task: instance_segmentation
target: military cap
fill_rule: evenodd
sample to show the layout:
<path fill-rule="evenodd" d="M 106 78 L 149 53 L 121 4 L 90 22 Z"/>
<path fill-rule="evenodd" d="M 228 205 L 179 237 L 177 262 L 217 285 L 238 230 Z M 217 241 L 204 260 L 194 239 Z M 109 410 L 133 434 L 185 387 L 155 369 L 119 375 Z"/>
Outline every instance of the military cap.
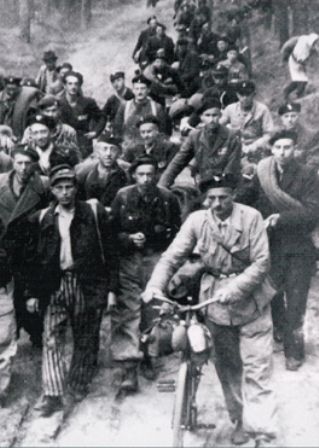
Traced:
<path fill-rule="evenodd" d="M 59 106 L 60 104 L 60 102 L 55 96 L 51 95 L 46 95 L 39 101 L 38 106 L 38 108 L 41 110 L 48 108 L 46 107 Z"/>
<path fill-rule="evenodd" d="M 48 117 L 44 115 L 40 114 L 35 114 L 31 119 L 29 123 L 29 126 L 31 126 L 35 124 L 40 124 L 47 127 L 49 130 L 53 130 L 54 129 L 56 125 L 56 121 L 51 117 Z"/>
<path fill-rule="evenodd" d="M 142 165 L 153 165 L 157 171 L 158 165 L 156 159 L 148 155 L 142 155 L 134 160 L 131 165 L 129 170 L 131 174 L 135 172 L 138 167 Z"/>
<path fill-rule="evenodd" d="M 254 82 L 249 80 L 247 81 L 243 81 L 239 82 L 236 86 L 236 91 L 241 95 L 249 95 L 253 93 L 255 93 L 256 87 Z"/>
<path fill-rule="evenodd" d="M 222 105 L 220 99 L 217 97 L 211 96 L 213 97 L 208 97 L 203 99 L 201 103 L 201 104 L 197 110 L 197 114 L 201 114 L 206 111 L 206 110 L 215 108 L 220 109 L 222 108 Z"/>
<path fill-rule="evenodd" d="M 83 75 L 81 73 L 73 71 L 70 71 L 66 73 L 63 78 L 63 82 L 66 83 L 67 78 L 71 76 L 77 78 L 79 82 L 80 85 L 84 84 L 83 83 Z"/>
<path fill-rule="evenodd" d="M 212 176 L 208 178 L 205 179 L 205 178 L 200 181 L 199 186 L 201 192 L 204 193 L 211 189 L 216 188 L 228 188 L 232 189 L 236 188 L 237 183 L 237 179 L 233 174 L 229 173 L 224 173 L 224 174 Z"/>
<path fill-rule="evenodd" d="M 145 124 L 150 123 L 157 125 L 159 128 L 160 124 L 160 123 L 157 117 L 153 115 L 147 115 L 149 116 L 142 117 L 138 120 L 137 125 L 138 129 L 141 125 Z"/>
<path fill-rule="evenodd" d="M 124 79 L 125 77 L 125 73 L 122 71 L 118 71 L 113 73 L 110 75 L 110 81 L 113 82 L 117 79 L 121 79 L 120 78 Z"/>
<path fill-rule="evenodd" d="M 18 86 L 22 85 L 21 84 L 22 79 L 23 78 L 12 75 L 11 75 L 4 77 L 4 82 L 7 84 L 12 84 Z"/>
<path fill-rule="evenodd" d="M 214 77 L 227 77 L 228 75 L 228 70 L 225 66 L 221 65 L 218 65 L 212 69 L 212 73 Z"/>
<path fill-rule="evenodd" d="M 157 22 L 157 17 L 155 15 L 151 15 L 153 16 L 148 17 L 147 22 L 147 24 L 150 24 L 151 20 L 156 20 Z"/>
<path fill-rule="evenodd" d="M 269 144 L 272 145 L 278 140 L 283 139 L 289 139 L 293 140 L 294 143 L 296 143 L 298 137 L 296 132 L 292 130 L 280 129 L 276 131 L 275 131 L 273 135 L 271 137 L 269 141 Z"/>
<path fill-rule="evenodd" d="M 134 76 L 132 80 L 132 84 L 146 84 L 144 85 L 149 86 L 151 85 L 151 81 L 146 78 L 143 74 L 139 73 Z"/>
<path fill-rule="evenodd" d="M 301 104 L 291 102 L 293 103 L 286 103 L 281 105 L 278 110 L 278 114 L 281 116 L 287 113 L 291 112 L 295 112 L 299 113 L 301 110 Z"/>
<path fill-rule="evenodd" d="M 23 78 L 21 84 L 21 86 L 31 87 L 38 88 L 38 86 L 36 80 L 33 78 Z"/>
<path fill-rule="evenodd" d="M 27 144 L 17 144 L 11 152 L 11 156 L 14 158 L 15 155 L 20 154 L 27 156 L 34 162 L 37 162 L 39 159 L 38 153 L 30 146 Z"/>
<path fill-rule="evenodd" d="M 49 176 L 50 181 L 50 185 L 53 186 L 61 180 L 72 180 L 75 184 L 76 180 L 76 175 L 74 170 L 70 165 L 66 164 L 61 164 L 55 166 L 51 168 Z"/>
<path fill-rule="evenodd" d="M 113 146 L 117 146 L 117 147 L 121 148 L 121 144 L 122 142 L 121 138 L 118 137 L 105 132 L 106 133 L 102 133 L 97 140 L 97 142 L 101 142 L 106 143 Z"/>
<path fill-rule="evenodd" d="M 46 51 L 45 51 L 43 55 L 43 61 L 56 61 L 58 59 L 54 51 L 50 50 Z"/>

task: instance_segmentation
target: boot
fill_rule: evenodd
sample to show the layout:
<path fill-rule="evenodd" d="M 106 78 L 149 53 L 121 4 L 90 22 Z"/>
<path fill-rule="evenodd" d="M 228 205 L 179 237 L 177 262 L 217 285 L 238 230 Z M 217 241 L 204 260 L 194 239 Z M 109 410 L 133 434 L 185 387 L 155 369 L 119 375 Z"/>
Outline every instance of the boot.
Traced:
<path fill-rule="evenodd" d="M 45 417 L 49 417 L 55 413 L 61 411 L 63 408 L 63 404 L 62 397 L 58 396 L 44 396 L 42 404 L 37 408 L 40 412 L 40 416 Z"/>
<path fill-rule="evenodd" d="M 286 366 L 286 370 L 292 371 L 296 371 L 302 366 L 303 362 L 302 360 L 298 360 L 294 358 L 290 357 L 286 358 L 286 363 L 285 361 Z"/>
<path fill-rule="evenodd" d="M 141 374 L 148 380 L 150 381 L 154 381 L 156 379 L 157 373 L 155 368 L 153 359 L 149 357 L 144 357 L 143 361 L 141 362 L 140 369 Z"/>
<path fill-rule="evenodd" d="M 235 429 L 234 429 L 232 434 L 231 436 L 231 440 L 232 444 L 237 445 L 241 445 L 247 443 L 249 440 L 250 439 L 248 435 L 244 430 L 243 427 L 242 422 L 241 420 L 237 420 Z"/>
<path fill-rule="evenodd" d="M 124 377 L 122 382 L 120 388 L 123 391 L 132 392 L 136 392 L 138 389 L 138 384 L 137 367 L 135 366 L 136 367 L 126 368 L 125 370 Z"/>

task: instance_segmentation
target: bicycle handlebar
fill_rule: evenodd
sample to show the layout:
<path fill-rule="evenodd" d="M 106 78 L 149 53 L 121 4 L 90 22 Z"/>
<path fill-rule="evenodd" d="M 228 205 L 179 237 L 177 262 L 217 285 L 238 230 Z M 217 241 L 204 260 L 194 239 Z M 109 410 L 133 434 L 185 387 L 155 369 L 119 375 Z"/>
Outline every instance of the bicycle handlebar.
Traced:
<path fill-rule="evenodd" d="M 164 296 L 159 296 L 155 295 L 153 298 L 156 300 L 158 300 L 169 304 L 183 312 L 190 311 L 197 311 L 213 303 L 216 303 L 218 300 L 214 297 L 207 300 L 201 303 L 194 305 L 181 305 L 174 301 Z"/>

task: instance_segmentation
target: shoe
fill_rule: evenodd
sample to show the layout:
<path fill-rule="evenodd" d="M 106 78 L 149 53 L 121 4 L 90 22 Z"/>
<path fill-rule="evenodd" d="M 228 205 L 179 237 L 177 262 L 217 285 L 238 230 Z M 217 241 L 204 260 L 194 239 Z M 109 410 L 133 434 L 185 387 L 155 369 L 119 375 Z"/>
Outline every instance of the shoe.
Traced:
<path fill-rule="evenodd" d="M 63 408 L 63 402 L 61 397 L 59 396 L 44 396 L 43 400 L 42 405 L 37 408 L 40 412 L 41 417 L 49 417 L 55 413 L 61 411 Z"/>
<path fill-rule="evenodd" d="M 260 436 L 255 439 L 255 448 L 271 447 L 274 448 L 276 447 L 276 445 L 273 439 L 268 438 L 270 437 L 264 436 Z"/>
<path fill-rule="evenodd" d="M 298 360 L 294 358 L 290 357 L 288 358 L 286 358 L 286 363 L 285 361 L 286 366 L 286 370 L 292 371 L 296 371 L 302 366 L 303 362 L 302 360 Z"/>
<path fill-rule="evenodd" d="M 88 394 L 88 390 L 87 389 L 80 391 L 75 390 L 71 389 L 69 391 L 70 398 L 73 403 L 78 403 L 82 401 L 87 395 Z"/>
<path fill-rule="evenodd" d="M 148 357 L 149 358 L 144 358 L 144 359 L 141 363 L 140 367 L 140 371 L 141 373 L 144 377 L 145 378 L 150 381 L 154 381 L 156 379 L 157 375 L 157 373 L 152 359 Z"/>
<path fill-rule="evenodd" d="M 231 440 L 232 444 L 236 445 L 240 445 L 244 444 L 248 442 L 250 438 L 248 434 L 244 430 L 241 421 L 237 421 L 236 426 L 231 436 Z"/>
<path fill-rule="evenodd" d="M 133 368 L 125 369 L 125 372 L 123 380 L 120 387 L 121 391 L 132 392 L 136 392 L 138 389 L 138 382 L 137 369 L 138 368 L 134 367 Z"/>

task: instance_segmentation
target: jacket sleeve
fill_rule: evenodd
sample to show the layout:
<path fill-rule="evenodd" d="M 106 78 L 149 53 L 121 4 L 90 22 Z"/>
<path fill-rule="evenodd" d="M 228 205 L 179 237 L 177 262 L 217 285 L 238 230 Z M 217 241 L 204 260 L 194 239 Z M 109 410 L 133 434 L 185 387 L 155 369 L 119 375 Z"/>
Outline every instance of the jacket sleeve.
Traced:
<path fill-rule="evenodd" d="M 114 133 L 115 135 L 120 136 L 122 137 L 123 133 L 124 123 L 124 117 L 125 105 L 123 104 L 121 104 L 116 114 L 113 125 Z"/>
<path fill-rule="evenodd" d="M 168 188 L 174 181 L 177 176 L 188 164 L 194 156 L 194 147 L 192 134 L 190 134 L 178 152 L 174 157 L 162 175 L 159 181 L 159 185 Z"/>
<path fill-rule="evenodd" d="M 193 251 L 197 241 L 195 230 L 194 213 L 187 218 L 187 219 L 171 244 L 168 248 L 162 255 L 158 263 L 155 268 L 149 281 L 147 287 L 154 287 L 159 289 L 165 291 L 169 281 L 173 275 Z"/>
<path fill-rule="evenodd" d="M 230 152 L 227 164 L 224 170 L 225 173 L 230 173 L 234 175 L 238 175 L 239 177 L 241 170 L 241 140 L 239 135 L 235 134 L 230 137 L 229 144 Z"/>
<path fill-rule="evenodd" d="M 139 36 L 136 44 L 132 54 L 132 58 L 134 58 L 138 51 L 142 48 L 144 39 L 144 35 L 142 31 Z"/>
<path fill-rule="evenodd" d="M 102 132 L 105 126 L 106 122 L 105 118 L 102 113 L 95 100 L 91 99 L 90 98 L 90 102 L 88 104 L 88 114 L 90 118 L 94 123 L 94 130 L 96 133 L 98 137 L 101 132 Z"/>
<path fill-rule="evenodd" d="M 117 292 L 118 288 L 118 276 L 119 266 L 117 246 L 117 242 L 115 230 L 111 223 L 107 214 L 104 208 L 101 204 L 98 204 L 98 223 L 99 223 L 104 255 L 106 265 L 107 273 L 109 280 L 109 291 Z"/>
<path fill-rule="evenodd" d="M 132 241 L 129 237 L 129 233 L 121 231 L 122 230 L 121 221 L 121 209 L 123 205 L 122 196 L 119 192 L 115 197 L 111 206 L 112 223 L 113 227 L 116 231 L 118 244 L 120 249 L 130 249 L 134 247 L 134 243 Z"/>

